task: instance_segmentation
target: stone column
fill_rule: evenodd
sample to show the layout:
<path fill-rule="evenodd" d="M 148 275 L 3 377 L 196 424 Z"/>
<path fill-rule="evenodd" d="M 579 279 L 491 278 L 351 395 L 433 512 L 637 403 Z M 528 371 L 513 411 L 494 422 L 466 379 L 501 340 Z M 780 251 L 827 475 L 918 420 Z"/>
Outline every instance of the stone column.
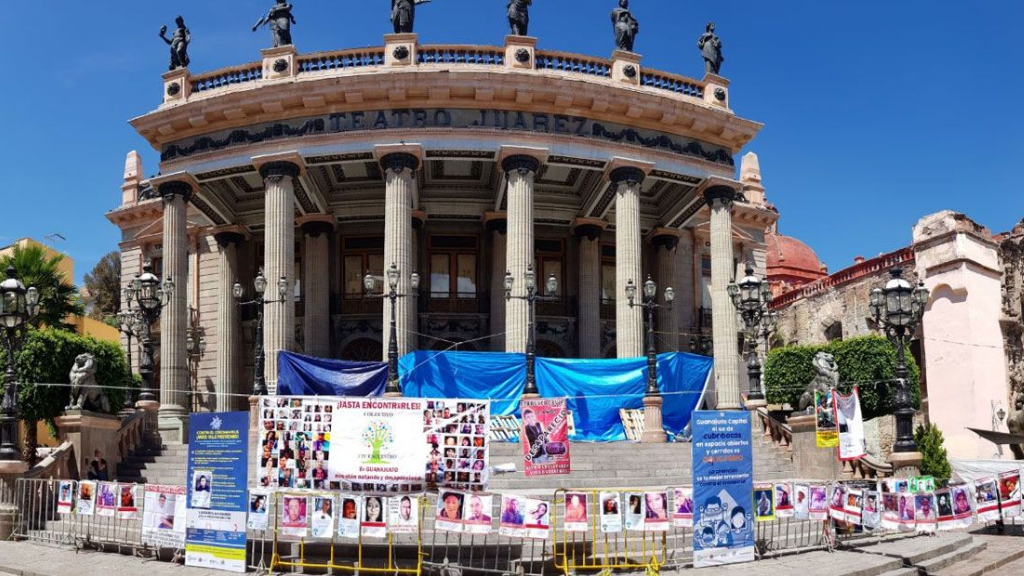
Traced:
<path fill-rule="evenodd" d="M 715 381 L 719 410 L 734 410 L 740 408 L 740 396 L 738 366 L 738 331 L 736 311 L 727 293 L 727 286 L 733 279 L 733 251 L 731 207 L 736 197 L 735 188 L 717 184 L 705 190 L 704 194 L 711 211 L 710 220 L 711 264 L 712 271 L 711 286 Z"/>
<path fill-rule="evenodd" d="M 601 358 L 601 321 L 600 317 L 601 301 L 601 235 L 605 226 L 603 220 L 577 219 L 573 230 L 579 241 L 578 337 L 577 338 L 580 358 Z"/>
<path fill-rule="evenodd" d="M 615 211 L 616 217 L 616 337 L 617 357 L 622 358 L 632 358 L 644 355 L 643 308 L 636 306 L 630 308 L 626 294 L 626 285 L 631 279 L 637 287 L 637 299 L 642 298 L 642 286 L 645 279 L 642 273 L 642 263 L 639 194 L 645 175 L 638 167 L 624 166 L 612 171 L 610 175 L 612 184 L 616 191 Z"/>
<path fill-rule="evenodd" d="M 694 313 L 699 304 L 699 297 L 695 287 L 695 253 L 693 233 L 691 229 L 683 229 L 679 238 L 679 242 L 676 249 L 675 277 L 673 281 L 676 292 L 676 309 L 678 328 L 684 332 L 690 332 L 695 325 Z M 680 343 L 688 346 L 689 341 Z"/>
<path fill-rule="evenodd" d="M 384 260 L 385 274 L 384 291 L 389 291 L 386 276 L 391 264 L 396 264 L 401 274 L 397 290 L 398 294 L 409 295 L 396 301 L 396 332 L 399 357 L 411 351 L 417 339 L 411 334 L 415 331 L 414 316 L 416 301 L 412 296 L 411 276 L 414 271 L 412 243 L 412 213 L 415 190 L 415 173 L 419 166 L 419 157 L 407 151 L 387 152 L 379 159 L 385 173 L 386 186 L 385 195 L 385 235 Z M 391 318 L 391 303 L 385 298 L 383 309 L 383 330 L 388 331 Z M 384 333 L 383 359 L 387 360 L 389 334 Z"/>
<path fill-rule="evenodd" d="M 677 251 L 679 243 L 679 236 L 676 230 L 658 229 L 652 236 L 652 242 L 656 248 L 657 268 L 657 275 L 656 280 L 659 290 L 659 299 L 663 298 L 664 289 L 671 286 L 678 297 L 680 288 L 677 282 Z M 659 352 L 674 352 L 679 350 L 679 315 L 675 306 L 683 304 L 677 301 L 672 308 L 662 307 L 657 309 L 657 323 L 655 328 L 657 332 L 656 345 Z"/>
<path fill-rule="evenodd" d="M 264 271 L 268 283 L 267 298 L 280 301 L 266 305 L 264 320 L 264 347 L 266 359 L 265 371 L 268 390 L 271 395 L 276 392 L 278 377 L 278 352 L 295 350 L 295 302 L 294 298 L 295 274 L 295 207 L 294 192 L 295 180 L 301 172 L 301 166 L 295 161 L 274 159 L 259 166 L 260 175 L 264 178 L 265 188 Z M 286 280 L 288 288 L 283 299 L 278 293 L 278 283 L 282 277 Z"/>
<path fill-rule="evenodd" d="M 174 281 L 174 289 L 161 314 L 160 327 L 160 391 L 159 430 L 164 440 L 170 442 L 187 442 L 188 400 L 189 383 L 187 363 L 186 336 L 188 317 L 187 301 L 188 297 L 187 210 L 187 204 L 193 192 L 191 182 L 180 180 L 169 180 L 158 184 L 158 190 L 163 199 L 163 264 L 162 279 Z"/>
<path fill-rule="evenodd" d="M 512 289 L 513 298 L 506 302 L 506 351 L 522 353 L 526 351 L 529 307 L 527 302 L 519 297 L 526 296 L 525 273 L 534 260 L 534 224 L 533 220 L 534 192 L 534 178 L 542 163 L 535 156 L 523 154 L 513 154 L 503 158 L 502 167 L 507 177 L 508 217 L 507 252 L 507 268 L 515 280 Z M 542 282 L 541 274 L 537 272 L 537 282 Z"/>
<path fill-rule="evenodd" d="M 485 215 L 485 227 L 491 234 L 491 246 L 490 297 L 490 332 L 492 336 L 490 344 L 491 351 L 505 351 L 506 307 L 504 287 L 504 276 L 508 269 L 506 265 L 507 241 L 507 215 L 503 212 L 490 212 Z"/>
<path fill-rule="evenodd" d="M 305 254 L 303 262 L 304 332 L 304 354 L 325 359 L 330 355 L 330 320 L 329 251 L 330 235 L 334 229 L 334 215 L 318 214 L 301 218 L 298 223 L 305 238 Z"/>
<path fill-rule="evenodd" d="M 237 256 L 238 245 L 245 240 L 245 234 L 237 227 L 229 227 L 215 233 L 215 239 L 219 248 L 219 268 L 217 294 L 218 307 L 216 361 L 216 405 L 219 412 L 233 411 L 245 405 L 245 395 L 251 392 L 242 380 L 239 361 L 239 348 L 241 343 L 239 306 L 234 297 L 233 290 L 234 283 L 239 280 Z"/>

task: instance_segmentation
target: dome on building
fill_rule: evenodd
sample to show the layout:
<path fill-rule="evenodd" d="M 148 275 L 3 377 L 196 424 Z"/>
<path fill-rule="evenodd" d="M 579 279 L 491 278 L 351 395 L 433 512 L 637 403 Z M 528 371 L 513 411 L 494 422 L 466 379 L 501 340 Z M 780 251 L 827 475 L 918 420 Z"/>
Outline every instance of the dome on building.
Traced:
<path fill-rule="evenodd" d="M 826 269 L 812 249 L 798 239 L 771 231 L 766 236 L 766 243 L 767 273 L 769 280 L 779 293 L 792 289 L 819 279 L 828 275 Z"/>

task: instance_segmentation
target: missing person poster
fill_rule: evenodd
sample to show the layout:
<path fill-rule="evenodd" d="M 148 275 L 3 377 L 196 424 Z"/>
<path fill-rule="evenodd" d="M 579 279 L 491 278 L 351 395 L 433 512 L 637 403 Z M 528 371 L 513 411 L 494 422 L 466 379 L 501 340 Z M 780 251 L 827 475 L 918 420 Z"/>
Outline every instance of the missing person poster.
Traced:
<path fill-rule="evenodd" d="M 429 399 L 426 403 L 422 418 L 429 452 L 426 462 L 426 474 L 424 479 L 428 487 L 433 488 L 478 491 L 485 490 L 489 481 L 489 431 L 490 401 L 463 399 Z"/>
<path fill-rule="evenodd" d="M 677 527 L 692 527 L 693 521 L 693 487 L 680 487 L 673 490 L 673 525 Z"/>
<path fill-rule="evenodd" d="M 692 417 L 692 448 L 694 488 L 694 567 L 702 567 L 749 562 L 755 560 L 753 510 L 753 464 L 751 446 L 751 420 L 749 412 L 695 411 Z"/>
<path fill-rule="evenodd" d="M 521 496 L 509 494 L 503 494 L 501 498 L 501 514 L 499 520 L 499 535 L 514 538 L 522 538 L 526 536 L 525 520 L 524 511 L 526 508 L 528 500 Z"/>
<path fill-rule="evenodd" d="M 114 517 L 116 513 L 118 490 L 118 486 L 116 483 L 102 482 L 98 486 L 98 494 L 96 500 L 96 512 L 97 516 L 110 517 Z"/>
<path fill-rule="evenodd" d="M 975 484 L 976 510 L 978 520 L 982 522 L 987 522 L 999 520 L 1001 515 L 1000 512 L 998 493 L 999 489 L 996 479 L 988 477 L 976 480 Z"/>
<path fill-rule="evenodd" d="M 645 511 L 645 520 L 644 531 L 649 532 L 667 532 L 670 522 L 667 493 L 663 491 L 650 491 L 644 493 Z"/>
<path fill-rule="evenodd" d="M 93 481 L 80 481 L 78 484 L 78 489 L 76 501 L 76 514 L 84 516 L 92 516 L 95 511 L 95 505 L 97 484 Z"/>
<path fill-rule="evenodd" d="M 794 511 L 793 484 L 788 483 L 775 483 L 776 518 L 786 518 L 794 516 Z"/>
<path fill-rule="evenodd" d="M 620 496 L 618 492 L 601 492 L 599 495 L 600 517 L 600 527 L 602 533 L 620 533 L 622 530 L 622 515 L 620 505 Z"/>
<path fill-rule="evenodd" d="M 822 521 L 827 519 L 829 515 L 828 510 L 827 487 L 824 485 L 809 485 L 808 519 L 814 521 Z"/>
<path fill-rule="evenodd" d="M 302 538 L 306 537 L 309 525 L 308 516 L 309 508 L 309 504 L 307 496 L 303 494 L 285 494 L 281 497 L 280 516 L 280 533 L 286 536 L 290 536 Z"/>
<path fill-rule="evenodd" d="M 810 513 L 810 489 L 809 485 L 803 484 L 794 484 L 793 487 L 794 500 L 793 517 L 799 520 L 808 520 Z"/>
<path fill-rule="evenodd" d="M 526 530 L 526 537 L 533 539 L 547 539 L 550 534 L 550 513 L 549 504 L 542 500 L 528 499 L 525 501 L 526 509 L 526 513 L 524 519 L 524 526 Z"/>
<path fill-rule="evenodd" d="M 474 493 L 466 494 L 466 504 L 463 510 L 463 531 L 472 534 L 490 534 L 492 531 L 492 518 L 490 514 L 493 502 L 493 496 Z"/>
<path fill-rule="evenodd" d="M 625 507 L 624 516 L 624 526 L 626 530 L 633 531 L 643 531 L 645 522 L 645 512 L 643 502 L 643 493 L 639 492 L 626 492 L 624 495 L 624 503 Z"/>
<path fill-rule="evenodd" d="M 877 530 L 881 525 L 881 513 L 879 493 L 877 488 L 871 489 L 864 492 L 862 516 L 863 520 L 863 528 L 871 530 Z"/>
<path fill-rule="evenodd" d="M 840 483 L 834 483 L 831 488 L 831 494 L 829 500 L 829 514 L 832 519 L 842 522 L 846 521 L 845 503 L 846 495 L 846 487 Z"/>
<path fill-rule="evenodd" d="M 363 497 L 363 517 L 360 525 L 362 536 L 373 538 L 383 538 L 387 536 L 387 525 L 384 513 L 386 509 L 386 498 L 381 496 L 372 495 Z"/>
<path fill-rule="evenodd" d="M 938 531 L 955 530 L 969 527 L 973 521 L 973 514 L 969 489 L 965 483 L 951 486 L 936 493 Z"/>
<path fill-rule="evenodd" d="M 1004 520 L 1014 518 L 1021 514 L 1021 503 L 1020 470 L 1016 470 L 1002 473 L 998 476 L 1000 499 L 1001 513 Z"/>
<path fill-rule="evenodd" d="M 74 506 L 74 501 L 75 487 L 73 481 L 61 481 L 59 484 L 58 493 L 57 510 L 58 514 L 71 514 Z"/>
<path fill-rule="evenodd" d="M 838 432 L 836 421 L 835 409 L 833 399 L 834 391 L 825 392 L 815 391 L 815 402 L 816 444 L 818 448 L 835 448 L 839 446 Z"/>
<path fill-rule="evenodd" d="M 852 488 L 846 492 L 844 509 L 846 518 L 846 522 L 856 525 L 862 525 L 863 503 L 863 493 L 862 489 Z"/>
<path fill-rule="evenodd" d="M 312 496 L 312 514 L 309 521 L 310 531 L 310 537 L 320 539 L 332 539 L 334 535 L 335 515 L 336 511 L 335 506 L 335 501 L 332 495 L 328 494 L 321 494 Z"/>
<path fill-rule="evenodd" d="M 915 494 L 916 531 L 924 533 L 934 533 L 937 529 L 937 510 L 934 494 L 928 493 L 924 494 Z"/>
<path fill-rule="evenodd" d="M 563 519 L 565 532 L 586 532 L 588 529 L 588 521 L 589 501 L 588 494 L 583 492 L 570 492 L 565 494 L 564 509 Z"/>
<path fill-rule="evenodd" d="M 124 485 L 119 485 L 119 500 L 117 510 L 117 518 L 123 520 L 134 520 L 139 518 L 138 505 L 144 500 L 144 486 Z"/>
<path fill-rule="evenodd" d="M 436 530 L 451 532 L 463 532 L 463 511 L 467 494 L 459 491 L 449 490 L 440 493 L 437 500 L 435 526 Z"/>
<path fill-rule="evenodd" d="M 338 497 L 340 505 L 341 514 L 337 522 L 337 532 L 340 537 L 345 538 L 358 539 L 360 535 L 360 528 L 362 512 L 361 508 L 362 500 L 360 496 L 349 494 L 343 494 Z"/>
<path fill-rule="evenodd" d="M 186 532 L 185 524 L 186 512 L 186 487 L 182 486 L 146 484 L 144 491 L 143 521 L 142 532 L 142 543 L 157 547 L 163 547 L 179 549 L 184 548 Z"/>
<path fill-rule="evenodd" d="M 417 497 L 410 495 L 405 495 L 401 496 L 394 496 L 388 500 L 388 528 L 392 534 L 416 533 L 419 525 L 419 509 Z"/>
<path fill-rule="evenodd" d="M 234 572 L 246 572 L 246 530 L 249 502 L 247 489 L 249 412 L 197 413 L 190 415 L 187 476 L 187 520 L 185 566 L 202 567 Z"/>
<path fill-rule="evenodd" d="M 271 493 L 265 490 L 253 490 L 249 496 L 247 525 L 247 529 L 257 531 L 266 531 L 269 527 L 269 516 L 268 512 Z"/>
<path fill-rule="evenodd" d="M 522 418 L 520 440 L 523 449 L 525 473 L 526 477 L 569 474 L 571 470 L 570 462 L 568 420 L 569 415 L 565 398 L 557 399 L 524 399 L 521 403 Z"/>
<path fill-rule="evenodd" d="M 773 484 L 765 484 L 763 485 L 755 485 L 753 489 L 753 498 L 755 506 L 755 521 L 762 522 L 774 520 L 776 516 L 775 490 Z"/>
<path fill-rule="evenodd" d="M 850 395 L 835 394 L 837 429 L 838 427 L 839 460 L 844 461 L 860 459 L 867 455 L 866 444 L 866 437 L 859 396 L 859 390 L 855 386 Z"/>

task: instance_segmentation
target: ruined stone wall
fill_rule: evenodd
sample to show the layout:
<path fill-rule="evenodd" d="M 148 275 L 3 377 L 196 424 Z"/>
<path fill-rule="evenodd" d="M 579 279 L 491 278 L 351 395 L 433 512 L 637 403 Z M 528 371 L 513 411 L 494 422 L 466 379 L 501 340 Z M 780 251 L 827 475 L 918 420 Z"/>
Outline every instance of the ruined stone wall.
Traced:
<path fill-rule="evenodd" d="M 1008 413 L 1007 428 L 1011 433 L 1024 434 L 1024 411 L 1021 404 L 1024 399 L 1024 220 L 1009 233 L 1002 238 L 999 245 L 999 256 L 1003 271 L 1002 286 L 1002 315 L 1000 319 L 1010 394 L 1006 408 Z M 1024 447 L 1012 447 L 1017 458 L 1024 458 Z"/>

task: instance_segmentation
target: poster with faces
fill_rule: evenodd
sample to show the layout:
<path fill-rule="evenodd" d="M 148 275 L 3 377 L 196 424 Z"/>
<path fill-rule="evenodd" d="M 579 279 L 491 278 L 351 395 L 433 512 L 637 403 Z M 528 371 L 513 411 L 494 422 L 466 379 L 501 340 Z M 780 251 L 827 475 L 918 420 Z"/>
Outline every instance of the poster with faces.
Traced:
<path fill-rule="evenodd" d="M 570 532 L 586 532 L 588 529 L 589 509 L 589 494 L 582 492 L 570 492 L 565 494 L 564 509 L 563 519 L 565 531 Z"/>
<path fill-rule="evenodd" d="M 489 481 L 489 435 L 490 401 L 462 399 L 428 399 L 423 414 L 423 425 L 429 450 L 425 480 L 426 485 L 431 488 L 471 491 L 485 491 Z"/>
<path fill-rule="evenodd" d="M 363 517 L 361 523 L 361 532 L 363 537 L 378 538 L 383 538 L 387 536 L 387 525 L 385 517 L 386 503 L 387 499 L 383 496 L 371 495 L 363 496 Z"/>
<path fill-rule="evenodd" d="M 409 495 L 392 497 L 388 501 L 388 527 L 391 532 L 395 534 L 410 533 L 416 533 L 419 525 L 419 502 L 416 496 Z"/>
<path fill-rule="evenodd" d="M 78 485 L 78 490 L 76 502 L 76 513 L 85 516 L 92 516 L 95 511 L 95 504 L 97 484 L 93 481 L 81 481 Z"/>
<path fill-rule="evenodd" d="M 332 495 L 325 494 L 312 496 L 312 513 L 309 520 L 310 534 L 311 537 L 321 539 L 329 539 L 333 538 L 336 512 L 335 501 Z"/>
<path fill-rule="evenodd" d="M 362 514 L 362 500 L 360 496 L 349 494 L 340 494 L 338 499 L 340 514 L 337 520 L 337 532 L 339 537 L 345 538 L 358 539 L 360 535 L 360 529 Z"/>
<path fill-rule="evenodd" d="M 269 523 L 269 517 L 268 512 L 271 493 L 268 491 L 259 491 L 255 490 L 250 492 L 248 502 L 247 529 L 259 531 L 264 531 L 268 529 Z"/>
<path fill-rule="evenodd" d="M 643 493 L 635 492 L 626 492 L 623 497 L 624 511 L 624 526 L 626 530 L 639 531 L 644 530 L 644 523 L 645 517 L 643 499 Z"/>
<path fill-rule="evenodd" d="M 117 503 L 119 493 L 119 489 L 117 483 L 104 482 L 98 483 L 98 493 L 96 499 L 96 516 L 113 517 L 116 515 Z"/>
<path fill-rule="evenodd" d="M 257 470 L 257 486 L 261 488 L 334 489 L 329 480 L 329 468 L 332 430 L 335 425 L 334 419 L 336 402 L 329 398 L 285 397 L 263 397 L 260 406 L 260 419 Z"/>
<path fill-rule="evenodd" d="M 693 499 L 693 487 L 680 487 L 673 490 L 673 525 L 677 527 L 692 527 L 693 523 L 693 510 L 694 506 Z"/>
<path fill-rule="evenodd" d="M 310 504 L 306 495 L 286 494 L 281 499 L 280 523 L 281 529 L 281 533 L 288 536 L 305 537 L 308 533 L 308 513 Z"/>
<path fill-rule="evenodd" d="M 620 496 L 618 492 L 602 492 L 599 494 L 600 518 L 601 533 L 621 533 L 623 524 L 622 521 L 622 513 L 620 500 Z"/>
<path fill-rule="evenodd" d="M 794 497 L 793 514 L 794 518 L 801 520 L 809 520 L 810 490 L 809 485 L 803 484 L 793 484 L 793 499 Z"/>
<path fill-rule="evenodd" d="M 57 510 L 58 514 L 71 514 L 74 504 L 74 497 L 76 489 L 73 481 L 62 481 L 59 483 L 58 494 L 58 503 Z"/>
<path fill-rule="evenodd" d="M 463 531 L 472 534 L 490 534 L 492 531 L 492 524 L 491 509 L 493 502 L 493 496 L 476 493 L 471 493 L 466 495 L 465 504 L 463 511 Z"/>

